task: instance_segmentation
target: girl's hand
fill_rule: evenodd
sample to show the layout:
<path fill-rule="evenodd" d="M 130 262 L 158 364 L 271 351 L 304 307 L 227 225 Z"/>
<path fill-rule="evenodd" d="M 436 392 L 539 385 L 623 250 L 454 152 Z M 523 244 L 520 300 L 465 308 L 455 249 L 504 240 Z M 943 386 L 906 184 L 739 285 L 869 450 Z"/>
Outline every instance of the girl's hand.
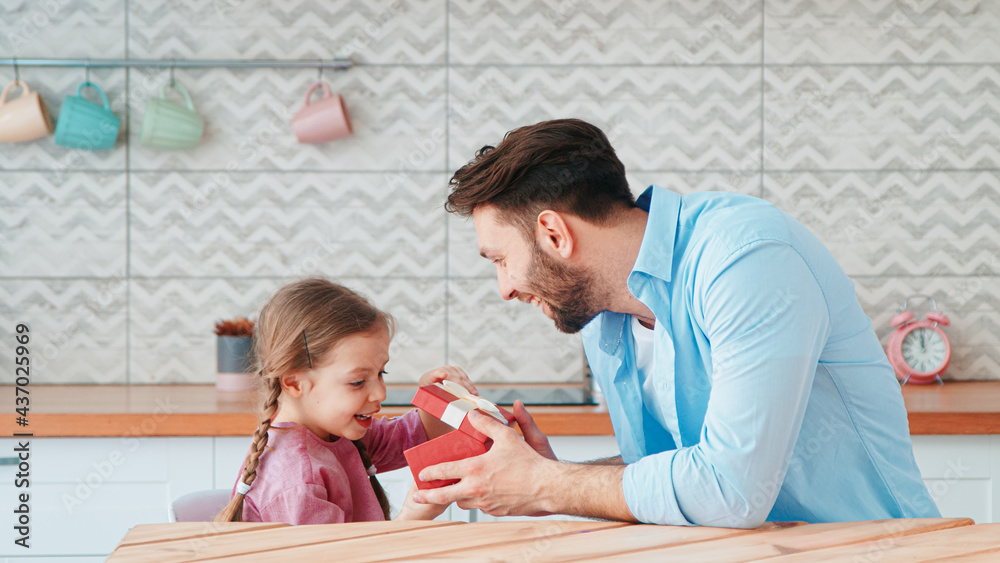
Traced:
<path fill-rule="evenodd" d="M 478 391 L 465 372 L 461 368 L 453 366 L 443 366 L 430 371 L 422 375 L 418 382 L 421 387 L 447 380 L 461 385 L 474 395 L 478 395 Z M 419 415 L 428 439 L 433 439 L 454 429 L 450 426 L 422 410 L 419 410 Z"/>
<path fill-rule="evenodd" d="M 455 366 L 443 366 L 430 371 L 422 375 L 419 380 L 419 386 L 425 386 L 434 384 L 444 380 L 448 380 L 458 384 L 465 388 L 474 395 L 478 395 L 477 389 L 463 369 Z"/>
<path fill-rule="evenodd" d="M 407 494 L 399 513 L 394 520 L 432 520 L 443 513 L 449 505 L 419 504 L 412 500 L 413 495 L 418 489 L 414 482 Z"/>

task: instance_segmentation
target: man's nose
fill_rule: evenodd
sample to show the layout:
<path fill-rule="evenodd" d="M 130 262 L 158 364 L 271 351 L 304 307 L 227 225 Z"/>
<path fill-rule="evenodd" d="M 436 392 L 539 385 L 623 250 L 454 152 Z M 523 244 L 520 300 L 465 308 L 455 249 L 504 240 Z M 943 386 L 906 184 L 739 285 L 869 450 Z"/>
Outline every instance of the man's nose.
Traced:
<path fill-rule="evenodd" d="M 499 292 L 501 297 L 505 300 L 515 299 L 519 293 L 514 289 L 505 271 L 498 271 L 497 274 Z"/>

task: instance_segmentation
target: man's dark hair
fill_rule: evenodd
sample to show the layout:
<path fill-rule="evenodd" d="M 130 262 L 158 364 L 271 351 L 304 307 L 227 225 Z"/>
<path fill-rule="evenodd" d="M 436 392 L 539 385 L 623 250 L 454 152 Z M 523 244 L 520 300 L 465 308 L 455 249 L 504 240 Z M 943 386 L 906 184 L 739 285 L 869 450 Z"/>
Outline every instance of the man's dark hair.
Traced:
<path fill-rule="evenodd" d="M 528 237 L 532 238 L 538 213 L 546 209 L 575 215 L 594 224 L 607 225 L 616 222 L 618 211 L 636 206 L 626 180 L 624 166 L 618 158 L 604 133 L 595 126 L 578 119 L 562 119 L 541 122 L 509 131 L 497 147 L 485 146 L 477 152 L 475 158 L 456 172 L 449 182 L 453 188 L 445 205 L 446 211 L 468 217 L 481 205 L 495 206 L 502 220 L 523 229 Z"/>

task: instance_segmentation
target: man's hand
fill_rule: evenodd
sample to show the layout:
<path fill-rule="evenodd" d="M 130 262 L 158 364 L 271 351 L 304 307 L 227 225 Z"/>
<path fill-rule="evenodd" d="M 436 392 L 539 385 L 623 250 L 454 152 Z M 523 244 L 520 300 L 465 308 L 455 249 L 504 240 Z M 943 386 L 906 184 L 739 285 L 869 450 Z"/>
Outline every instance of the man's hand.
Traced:
<path fill-rule="evenodd" d="M 420 479 L 426 481 L 441 479 L 461 479 L 458 483 L 437 489 L 418 491 L 412 499 L 419 503 L 446 504 L 457 502 L 462 509 L 479 508 L 492 515 L 498 516 L 531 514 L 550 511 L 543 501 L 545 483 L 549 481 L 552 467 L 556 462 L 541 455 L 513 429 L 492 418 L 474 411 L 469 413 L 469 421 L 475 428 L 493 440 L 492 448 L 485 454 L 463 460 L 448 462 L 425 468 L 420 474 Z M 548 454 L 554 458 L 547 441 L 528 416 L 524 423 L 535 432 L 542 437 Z M 524 414 L 523 403 L 519 410 Z"/>
<path fill-rule="evenodd" d="M 472 425 L 495 442 L 486 454 L 462 460 L 444 463 L 422 469 L 420 480 L 459 479 L 459 483 L 435 489 L 417 491 L 412 498 L 417 503 L 448 504 L 455 501 L 463 509 L 478 508 L 493 516 L 565 514 L 626 521 L 636 521 L 625 501 L 621 482 L 626 465 L 620 464 L 620 458 L 613 465 L 589 465 L 558 462 L 545 436 L 537 427 L 520 400 L 514 406 L 515 417 L 524 434 L 524 439 L 513 429 L 488 416 L 472 411 L 468 416 Z"/>
<path fill-rule="evenodd" d="M 513 406 L 513 413 L 526 443 L 542 456 L 553 461 L 558 460 L 551 447 L 547 436 L 540 430 L 521 400 L 516 400 Z"/>

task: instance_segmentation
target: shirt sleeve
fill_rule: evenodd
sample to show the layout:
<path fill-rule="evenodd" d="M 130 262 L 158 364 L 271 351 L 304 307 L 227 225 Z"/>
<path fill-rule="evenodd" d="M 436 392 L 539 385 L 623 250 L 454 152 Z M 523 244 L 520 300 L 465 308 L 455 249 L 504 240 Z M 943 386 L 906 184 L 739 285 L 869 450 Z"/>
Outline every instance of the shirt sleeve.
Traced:
<path fill-rule="evenodd" d="M 303 484 L 285 489 L 278 494 L 268 500 L 266 504 L 257 508 L 261 522 L 284 522 L 292 525 L 313 524 L 344 523 L 346 519 L 344 509 L 328 499 L 327 491 L 323 486 L 315 484 Z"/>
<path fill-rule="evenodd" d="M 744 247 L 721 264 L 716 274 L 708 279 L 704 291 L 696 293 L 693 311 L 700 312 L 703 328 L 711 346 L 712 386 L 699 444 L 648 456 L 627 467 L 623 477 L 624 498 L 635 516 L 641 521 L 662 524 L 755 528 L 765 521 L 778 495 L 798 437 L 819 358 L 830 330 L 829 311 L 820 285 L 802 257 L 790 245 L 766 240 Z"/>
<path fill-rule="evenodd" d="M 362 439 L 367 447 L 377 471 L 380 472 L 393 470 L 408 466 L 403 454 L 403 450 L 419 445 L 427 441 L 427 436 L 420 419 L 418 411 L 414 409 L 399 417 L 373 419 L 373 423 Z"/>

